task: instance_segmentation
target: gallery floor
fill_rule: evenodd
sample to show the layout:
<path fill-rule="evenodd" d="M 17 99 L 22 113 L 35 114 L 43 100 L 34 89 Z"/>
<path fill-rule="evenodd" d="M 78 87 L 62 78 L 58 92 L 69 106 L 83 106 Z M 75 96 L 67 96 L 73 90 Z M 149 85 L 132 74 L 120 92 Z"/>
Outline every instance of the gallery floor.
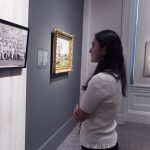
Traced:
<path fill-rule="evenodd" d="M 150 125 L 141 124 L 133 123 L 126 123 L 122 125 L 118 125 L 117 129 L 119 140 L 119 144 L 120 150 L 150 150 Z M 77 128 L 76 126 L 68 136 L 57 149 L 58 150 L 80 150 L 80 145 L 79 140 L 77 134 Z"/>

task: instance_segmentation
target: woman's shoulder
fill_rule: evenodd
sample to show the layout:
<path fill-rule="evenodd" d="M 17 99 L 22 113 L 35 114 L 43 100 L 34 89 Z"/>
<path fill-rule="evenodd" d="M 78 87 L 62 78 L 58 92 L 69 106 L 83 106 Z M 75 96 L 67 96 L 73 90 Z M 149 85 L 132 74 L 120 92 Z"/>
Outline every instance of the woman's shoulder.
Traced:
<path fill-rule="evenodd" d="M 97 86 L 109 87 L 110 86 L 113 84 L 113 85 L 117 83 L 117 81 L 111 74 L 104 72 L 100 72 L 102 73 L 99 73 L 93 76 L 89 83 L 89 84 Z"/>
<path fill-rule="evenodd" d="M 98 85 L 102 85 L 105 84 L 105 79 L 106 81 L 105 76 L 103 73 L 99 73 L 95 75 L 90 79 L 90 80 L 88 84 L 89 85 L 96 85 L 94 86 Z"/>
<path fill-rule="evenodd" d="M 104 72 L 100 72 L 102 73 L 99 73 L 93 76 L 89 83 L 89 86 L 91 86 L 95 88 L 100 88 L 104 90 L 106 90 L 113 91 L 116 87 L 120 87 L 120 80 L 116 80 L 111 74 Z"/>
<path fill-rule="evenodd" d="M 92 77 L 92 80 L 97 82 L 98 81 L 108 82 L 109 81 L 115 80 L 115 78 L 110 74 L 106 72 L 101 72 L 97 74 Z"/>

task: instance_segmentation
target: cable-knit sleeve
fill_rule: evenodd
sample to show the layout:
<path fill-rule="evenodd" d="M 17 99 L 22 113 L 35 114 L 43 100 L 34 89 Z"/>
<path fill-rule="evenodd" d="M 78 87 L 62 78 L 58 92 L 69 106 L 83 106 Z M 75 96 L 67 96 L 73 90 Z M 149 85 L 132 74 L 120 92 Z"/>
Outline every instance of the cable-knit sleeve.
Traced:
<path fill-rule="evenodd" d="M 94 76 L 93 76 L 88 85 L 88 87 L 83 98 L 80 103 L 80 106 L 82 110 L 90 114 L 92 113 L 99 104 L 99 103 L 103 101 L 103 98 L 104 100 L 107 94 L 106 93 L 106 87 L 105 83 L 101 77 L 96 75 Z"/>

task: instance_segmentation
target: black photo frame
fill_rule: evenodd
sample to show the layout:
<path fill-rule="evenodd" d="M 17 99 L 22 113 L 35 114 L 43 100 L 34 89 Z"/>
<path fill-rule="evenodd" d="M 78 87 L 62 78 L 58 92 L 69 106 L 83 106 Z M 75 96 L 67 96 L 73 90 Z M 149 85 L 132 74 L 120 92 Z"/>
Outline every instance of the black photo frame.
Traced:
<path fill-rule="evenodd" d="M 28 48 L 29 34 L 29 28 L 24 26 L 19 25 L 5 20 L 0 19 L 0 69 L 3 68 L 24 68 L 26 67 L 27 55 Z"/>

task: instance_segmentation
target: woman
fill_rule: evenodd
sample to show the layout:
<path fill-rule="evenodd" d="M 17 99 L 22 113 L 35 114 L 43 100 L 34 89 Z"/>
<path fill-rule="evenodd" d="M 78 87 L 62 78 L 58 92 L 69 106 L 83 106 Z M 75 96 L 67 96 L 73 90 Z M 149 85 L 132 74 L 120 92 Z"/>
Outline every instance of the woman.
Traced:
<path fill-rule="evenodd" d="M 124 61 L 123 51 L 121 41 L 118 35 L 114 31 L 110 30 L 105 30 L 96 34 L 94 39 L 92 43 L 92 48 L 90 49 L 91 57 L 92 62 L 98 63 L 95 71 L 93 75 L 87 82 L 83 88 L 85 91 L 85 95 L 81 101 L 80 105 L 76 105 L 74 112 L 74 116 L 77 121 L 82 122 L 80 132 L 80 138 L 81 146 L 82 150 L 119 150 L 117 139 L 117 134 L 115 130 L 117 124 L 115 120 L 119 107 L 122 95 L 125 96 L 126 92 L 126 75 Z"/>

